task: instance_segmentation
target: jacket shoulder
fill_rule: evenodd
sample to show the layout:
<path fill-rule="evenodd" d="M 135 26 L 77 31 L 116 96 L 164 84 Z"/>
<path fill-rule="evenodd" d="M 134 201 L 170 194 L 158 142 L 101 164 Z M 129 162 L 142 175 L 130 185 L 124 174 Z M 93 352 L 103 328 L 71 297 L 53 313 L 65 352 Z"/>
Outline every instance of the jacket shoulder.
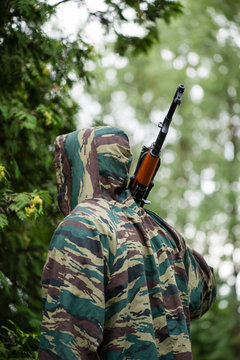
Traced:
<path fill-rule="evenodd" d="M 105 248 L 110 249 L 114 254 L 116 250 L 117 227 L 114 212 L 108 202 L 103 199 L 88 199 L 77 205 L 61 222 L 55 232 L 49 248 L 54 247 L 57 239 L 58 242 L 60 238 L 65 237 L 78 239 L 82 242 L 83 238 L 86 244 L 90 239 L 94 239 Z"/>

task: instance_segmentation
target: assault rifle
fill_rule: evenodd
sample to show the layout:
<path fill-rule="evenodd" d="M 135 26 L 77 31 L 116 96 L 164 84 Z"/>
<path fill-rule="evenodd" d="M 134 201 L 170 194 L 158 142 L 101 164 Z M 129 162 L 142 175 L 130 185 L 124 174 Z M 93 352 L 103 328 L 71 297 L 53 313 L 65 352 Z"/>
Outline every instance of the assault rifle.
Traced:
<path fill-rule="evenodd" d="M 159 168 L 160 164 L 160 158 L 162 146 L 166 137 L 172 118 L 177 106 L 181 104 L 182 97 L 185 87 L 183 84 L 180 84 L 177 89 L 173 99 L 172 103 L 166 116 L 163 122 L 159 122 L 158 126 L 160 130 L 156 140 L 150 147 L 143 146 L 140 155 L 134 174 L 130 179 L 129 185 L 128 187 L 134 199 L 140 206 L 144 206 L 144 204 L 148 204 L 151 202 L 146 200 L 151 190 L 154 185 L 153 180 Z"/>

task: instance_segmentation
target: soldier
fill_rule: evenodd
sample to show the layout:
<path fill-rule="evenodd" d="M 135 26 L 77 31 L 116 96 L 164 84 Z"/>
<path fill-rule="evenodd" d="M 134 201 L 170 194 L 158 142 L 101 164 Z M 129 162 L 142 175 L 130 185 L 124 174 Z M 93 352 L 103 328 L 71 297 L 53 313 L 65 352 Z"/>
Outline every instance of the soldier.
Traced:
<path fill-rule="evenodd" d="M 129 169 L 132 157 L 127 136 L 122 130 L 109 127 L 96 127 L 78 131 L 58 137 L 55 142 L 57 174 L 58 197 L 59 205 L 65 217 L 56 230 L 51 241 L 47 258 L 42 275 L 43 316 L 40 342 L 39 359 L 90 360 L 100 359 L 113 360 L 139 359 L 164 360 L 193 360 L 190 338 L 190 319 L 199 318 L 209 309 L 215 297 L 215 281 L 212 269 L 207 264 L 201 255 L 188 247 L 180 234 L 157 215 L 140 207 L 133 199 L 127 187 Z"/>

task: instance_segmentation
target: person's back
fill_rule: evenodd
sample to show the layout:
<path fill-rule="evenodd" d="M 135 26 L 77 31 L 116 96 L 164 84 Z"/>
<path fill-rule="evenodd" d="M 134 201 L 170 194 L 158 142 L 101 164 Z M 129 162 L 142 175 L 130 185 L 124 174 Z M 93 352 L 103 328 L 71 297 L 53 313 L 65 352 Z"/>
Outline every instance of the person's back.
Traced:
<path fill-rule="evenodd" d="M 43 316 L 39 355 L 39 359 L 140 359 L 159 359 L 163 360 L 178 359 L 192 359 L 190 336 L 190 318 L 200 317 L 210 307 L 215 295 L 215 281 L 211 270 L 201 256 L 188 248 L 180 234 L 154 213 L 145 210 L 135 203 L 130 193 L 126 188 L 131 157 L 128 140 L 122 131 L 108 127 L 98 127 L 76 132 L 58 138 L 56 142 L 56 162 L 58 166 L 57 177 L 60 207 L 66 216 L 54 233 L 42 277 L 43 303 Z"/>

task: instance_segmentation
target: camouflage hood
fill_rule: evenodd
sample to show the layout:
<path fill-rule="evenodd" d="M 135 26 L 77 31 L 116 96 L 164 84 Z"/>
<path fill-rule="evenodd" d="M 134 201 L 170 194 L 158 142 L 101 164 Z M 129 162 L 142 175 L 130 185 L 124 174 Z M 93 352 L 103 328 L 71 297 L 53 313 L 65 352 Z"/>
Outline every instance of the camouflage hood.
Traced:
<path fill-rule="evenodd" d="M 129 170 L 132 158 L 128 138 L 126 134 L 121 130 L 110 127 L 95 127 L 77 131 L 57 137 L 55 144 L 55 156 L 56 174 L 58 194 L 58 201 L 61 210 L 66 217 L 77 204 L 84 200 L 99 197 L 105 197 L 121 201 L 126 194 L 126 187 L 128 179 Z"/>

